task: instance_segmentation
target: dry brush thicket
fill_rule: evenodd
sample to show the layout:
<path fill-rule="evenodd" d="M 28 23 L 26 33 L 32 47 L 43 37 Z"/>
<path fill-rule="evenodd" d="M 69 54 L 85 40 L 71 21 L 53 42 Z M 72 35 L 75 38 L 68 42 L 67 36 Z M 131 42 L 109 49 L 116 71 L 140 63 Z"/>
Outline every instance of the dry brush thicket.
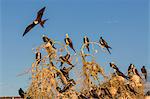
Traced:
<path fill-rule="evenodd" d="M 67 53 L 70 54 L 71 49 L 66 45 L 58 41 L 53 41 L 54 43 L 52 44 L 48 43 L 44 43 L 40 45 L 40 46 L 36 48 L 36 52 L 41 52 L 43 57 L 39 60 L 35 60 L 32 64 L 32 68 L 31 73 L 32 78 L 31 83 L 26 91 L 25 98 L 38 99 L 42 98 L 45 99 L 99 99 L 143 99 L 144 97 L 144 82 L 137 75 L 133 75 L 128 80 L 122 77 L 123 76 L 117 76 L 115 72 L 111 74 L 106 74 L 104 68 L 96 62 L 96 60 L 94 57 L 95 53 L 95 50 L 93 46 L 99 46 L 102 51 L 104 51 L 102 47 L 99 43 L 95 42 L 89 42 L 89 43 L 92 48 L 90 49 L 90 53 L 86 54 L 85 52 L 87 52 L 85 46 L 87 45 L 83 44 L 82 46 L 79 53 L 72 54 L 68 60 L 71 64 L 69 65 L 65 60 L 66 64 L 65 62 L 61 68 L 60 65 L 60 56 L 65 56 Z M 93 58 L 92 59 L 91 61 L 87 61 L 88 56 L 89 57 Z M 54 44 L 57 49 L 53 48 L 53 44 Z M 74 74 L 70 77 L 70 72 Z M 94 54 L 89 54 L 93 52 Z"/>

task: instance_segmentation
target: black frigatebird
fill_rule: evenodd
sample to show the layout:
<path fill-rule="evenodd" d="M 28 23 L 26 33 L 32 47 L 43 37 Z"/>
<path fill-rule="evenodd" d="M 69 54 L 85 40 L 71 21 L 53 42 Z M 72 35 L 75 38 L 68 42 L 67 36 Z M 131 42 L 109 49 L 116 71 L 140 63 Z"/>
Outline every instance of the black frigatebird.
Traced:
<path fill-rule="evenodd" d="M 61 67 L 62 67 L 63 64 L 66 63 L 69 65 L 73 66 L 75 65 L 72 65 L 70 61 L 69 62 L 70 54 L 67 53 L 65 56 L 60 56 L 59 58 L 61 62 L 60 68 Z"/>
<path fill-rule="evenodd" d="M 86 47 L 89 53 L 90 50 L 89 47 L 89 38 L 86 36 L 84 36 L 83 41 L 85 45 L 86 43 Z"/>
<path fill-rule="evenodd" d="M 39 51 L 37 52 L 36 53 L 36 60 L 38 66 L 41 61 L 42 56 L 40 51 Z"/>
<path fill-rule="evenodd" d="M 21 98 L 24 98 L 25 93 L 22 89 L 21 87 L 18 91 L 19 94 Z"/>
<path fill-rule="evenodd" d="M 38 24 L 40 24 L 44 29 L 44 23 L 49 19 L 42 20 L 42 17 L 46 7 L 44 7 L 38 11 L 36 19 L 32 22 L 34 23 L 32 23 L 26 27 L 25 32 L 24 30 L 23 36 L 29 32 L 32 28 Z"/>
<path fill-rule="evenodd" d="M 122 76 L 123 78 L 128 79 L 128 77 L 124 75 L 114 63 L 110 63 L 110 67 L 112 67 L 115 71 L 118 76 Z"/>
<path fill-rule="evenodd" d="M 56 49 L 56 47 L 54 45 L 54 41 L 46 36 L 44 34 L 42 38 L 43 40 L 43 42 L 48 43 L 50 43 L 53 48 Z"/>
<path fill-rule="evenodd" d="M 146 81 L 147 81 L 147 71 L 144 65 L 141 69 L 141 73 L 142 72 L 144 76 Z"/>
<path fill-rule="evenodd" d="M 74 49 L 72 41 L 69 37 L 67 33 L 66 36 L 66 38 L 64 40 L 67 46 L 68 44 L 70 48 L 74 50 L 75 54 L 76 53 L 75 49 Z"/>
<path fill-rule="evenodd" d="M 109 46 L 108 45 L 107 43 L 101 36 L 99 42 L 103 48 L 104 46 L 111 55 L 111 53 L 109 49 L 113 49 Z"/>

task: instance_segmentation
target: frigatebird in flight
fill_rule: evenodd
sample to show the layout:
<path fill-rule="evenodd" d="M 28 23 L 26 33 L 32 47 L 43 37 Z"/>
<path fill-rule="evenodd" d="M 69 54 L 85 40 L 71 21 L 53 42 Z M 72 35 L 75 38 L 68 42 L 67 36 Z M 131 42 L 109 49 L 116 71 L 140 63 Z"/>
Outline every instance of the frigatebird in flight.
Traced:
<path fill-rule="evenodd" d="M 44 23 L 49 19 L 42 20 L 42 17 L 46 7 L 44 7 L 38 11 L 36 19 L 29 25 L 27 26 L 23 34 L 23 36 L 26 34 L 34 27 L 38 24 L 40 24 L 44 29 Z"/>

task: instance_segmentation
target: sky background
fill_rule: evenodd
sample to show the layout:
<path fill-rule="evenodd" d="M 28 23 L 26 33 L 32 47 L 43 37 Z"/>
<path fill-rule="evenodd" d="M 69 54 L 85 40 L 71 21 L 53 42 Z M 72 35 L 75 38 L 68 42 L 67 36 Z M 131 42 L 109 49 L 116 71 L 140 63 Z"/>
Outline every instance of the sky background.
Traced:
<path fill-rule="evenodd" d="M 83 39 L 84 35 L 87 35 L 91 41 L 98 41 L 100 36 L 104 38 L 112 48 L 112 54 L 104 53 L 100 50 L 97 48 L 99 50 L 99 54 L 96 56 L 98 62 L 102 64 L 106 62 L 115 61 L 120 70 L 125 73 L 130 63 L 134 63 L 138 70 L 144 65 L 150 70 L 150 55 L 149 51 L 150 47 L 149 45 L 150 41 L 149 36 L 149 4 L 148 0 L 0 0 L 0 96 L 11 96 L 18 95 L 18 89 L 21 87 L 26 90 L 29 84 L 29 79 L 30 75 L 16 76 L 25 70 L 31 67 L 31 64 L 34 60 L 34 55 L 31 48 L 34 48 L 42 43 L 42 35 L 44 34 L 51 38 L 55 40 L 64 42 L 65 35 L 67 32 L 72 39 L 75 49 L 79 52 Z M 46 5 L 46 10 L 43 17 L 50 19 L 46 22 L 44 30 L 39 25 L 35 27 L 22 39 L 22 35 L 27 25 L 31 23 L 36 17 L 36 12 L 40 9 Z M 105 67 L 110 69 L 108 63 Z"/>

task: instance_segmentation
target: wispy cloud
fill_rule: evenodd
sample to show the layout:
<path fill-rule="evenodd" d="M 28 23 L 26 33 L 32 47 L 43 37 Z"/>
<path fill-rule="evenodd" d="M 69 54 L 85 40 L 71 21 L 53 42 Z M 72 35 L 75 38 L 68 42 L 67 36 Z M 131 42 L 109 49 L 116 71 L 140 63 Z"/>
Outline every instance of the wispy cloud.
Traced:
<path fill-rule="evenodd" d="M 114 17 L 109 17 L 103 22 L 109 24 L 119 23 L 119 17 L 113 16 Z"/>

